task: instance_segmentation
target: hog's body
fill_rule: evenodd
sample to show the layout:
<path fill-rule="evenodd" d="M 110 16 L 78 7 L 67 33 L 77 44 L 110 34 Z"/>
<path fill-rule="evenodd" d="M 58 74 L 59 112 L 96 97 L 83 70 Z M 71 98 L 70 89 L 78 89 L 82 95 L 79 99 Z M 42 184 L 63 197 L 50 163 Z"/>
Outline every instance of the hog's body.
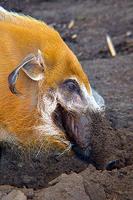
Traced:
<path fill-rule="evenodd" d="M 55 144 L 60 146 L 68 144 L 69 138 L 66 139 L 66 131 L 62 128 L 55 123 L 52 115 L 57 112 L 58 105 L 64 108 L 68 114 L 69 112 L 81 114 L 87 109 L 94 112 L 100 109 L 93 96 L 89 82 L 76 57 L 61 38 L 58 32 L 44 23 L 31 18 L 8 12 L 1 8 L 0 11 L 0 130 L 1 128 L 0 136 L 0 140 L 13 140 L 21 143 L 24 145 L 35 145 L 36 142 L 43 142 L 51 145 Z M 32 74 L 32 69 L 28 67 L 34 67 L 33 64 L 38 67 L 37 70 L 43 65 L 44 70 L 38 74 Z M 19 76 L 17 81 L 17 72 L 12 73 L 18 65 L 23 66 L 23 70 L 19 70 Z M 17 96 L 13 94 L 16 88 L 14 82 L 22 94 L 22 95 Z M 73 87 L 79 87 L 79 95 L 78 93 L 78 88 L 73 91 Z M 78 130 L 75 134 L 74 141 L 78 141 L 76 139 Z M 77 128 L 71 127 L 71 133 Z M 71 80 L 67 82 L 74 82 L 78 83 L 65 83 L 66 80 Z M 27 56 L 29 56 L 26 60 L 27 64 L 24 63 Z M 39 61 L 43 59 L 43 64 Z M 80 147 L 85 146 L 82 143 Z M 80 140 L 79 147 L 82 142 Z M 78 84 L 78 86 L 71 86 L 74 85 Z M 8 78 L 11 73 L 10 79 Z M 34 64 L 30 59 L 33 60 Z"/>

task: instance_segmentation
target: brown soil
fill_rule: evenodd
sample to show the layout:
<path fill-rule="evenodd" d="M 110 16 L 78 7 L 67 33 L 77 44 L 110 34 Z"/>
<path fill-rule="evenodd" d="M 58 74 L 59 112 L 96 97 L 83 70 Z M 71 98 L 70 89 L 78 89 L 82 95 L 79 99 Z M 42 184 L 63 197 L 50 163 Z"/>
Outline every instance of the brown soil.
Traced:
<path fill-rule="evenodd" d="M 133 137 L 132 108 L 133 62 L 133 4 L 132 0 L 112 0 L 108 1 L 102 0 L 79 0 L 77 1 L 73 0 L 65 1 L 57 0 L 41 1 L 30 0 L 24 1 L 20 4 L 20 1 L 2 1 L 6 8 L 12 8 L 16 10 L 43 20 L 52 25 L 59 30 L 63 38 L 76 54 L 80 60 L 84 69 L 88 75 L 91 83 L 99 92 L 104 98 L 106 102 L 106 116 L 102 118 L 98 115 L 94 117 L 92 125 L 91 138 L 92 155 L 90 160 L 86 162 L 82 161 L 74 155 L 65 155 L 57 158 L 57 152 L 42 153 L 32 152 L 26 154 L 16 147 L 7 146 L 1 143 L 0 178 L 0 184 L 13 185 L 17 187 L 24 187 L 38 189 L 49 186 L 47 189 L 42 189 L 35 192 L 31 189 L 24 192 L 29 199 L 43 199 L 44 195 L 46 199 L 55 199 L 51 197 L 47 198 L 46 194 L 57 192 L 55 195 L 56 199 L 62 199 L 57 196 L 62 191 L 60 183 L 64 184 L 63 178 L 50 187 L 47 183 L 63 173 L 65 173 L 70 174 L 65 178 L 67 185 L 67 180 L 72 182 L 71 188 L 75 185 L 75 181 L 80 182 L 84 198 L 93 200 L 101 199 L 120 200 L 133 199 Z M 108 32 L 111 36 L 114 44 L 116 48 L 117 54 L 116 58 L 111 58 L 107 47 L 105 37 Z M 0 200 L 3 195 L 7 195 L 13 188 L 10 186 L 0 186 Z M 71 20 L 75 20 L 74 28 L 68 29 L 68 25 Z M 69 173 L 73 171 L 79 174 L 72 175 Z M 33 194 L 29 198 L 29 190 Z M 93 164 L 96 168 L 92 167 L 89 163 Z M 79 199 L 75 195 L 73 199 Z M 71 37 L 76 34 L 76 38 Z M 73 193 L 80 192 L 75 190 Z M 67 189 L 64 191 L 67 193 Z M 113 169 L 113 171 L 108 171 Z"/>

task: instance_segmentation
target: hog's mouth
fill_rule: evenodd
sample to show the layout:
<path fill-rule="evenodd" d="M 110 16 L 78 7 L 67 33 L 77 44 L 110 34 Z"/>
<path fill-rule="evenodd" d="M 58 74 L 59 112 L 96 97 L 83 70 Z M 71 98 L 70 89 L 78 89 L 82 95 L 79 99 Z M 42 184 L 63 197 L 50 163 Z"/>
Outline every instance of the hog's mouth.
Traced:
<path fill-rule="evenodd" d="M 67 111 L 64 107 L 59 104 L 58 104 L 55 111 L 53 115 L 53 120 L 57 127 L 61 129 L 65 134 L 68 141 L 72 144 L 72 148 L 79 157 L 86 160 L 86 159 L 88 160 L 90 156 L 91 149 L 90 144 L 90 135 L 89 131 L 86 127 L 85 125 L 86 123 L 78 114 L 70 111 Z"/>

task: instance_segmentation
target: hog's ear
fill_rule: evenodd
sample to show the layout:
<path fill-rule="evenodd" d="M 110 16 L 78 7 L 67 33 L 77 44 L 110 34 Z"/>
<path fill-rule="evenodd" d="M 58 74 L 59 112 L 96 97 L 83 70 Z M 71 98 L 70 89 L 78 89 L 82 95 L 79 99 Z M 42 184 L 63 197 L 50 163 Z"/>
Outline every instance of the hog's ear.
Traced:
<path fill-rule="evenodd" d="M 95 89 L 91 88 L 92 92 L 92 94 L 96 102 L 99 106 L 100 108 L 104 110 L 105 108 L 105 102 L 103 98 Z"/>
<path fill-rule="evenodd" d="M 37 54 L 29 54 L 22 62 L 19 66 L 27 75 L 30 78 L 35 81 L 38 81 L 44 78 L 44 74 L 45 66 L 43 58 L 40 50 L 39 49 Z"/>
<path fill-rule="evenodd" d="M 35 81 L 38 81 L 44 78 L 44 74 L 45 66 L 43 58 L 40 50 L 38 50 L 37 54 L 31 54 L 27 55 L 17 67 L 18 68 L 16 68 L 10 73 L 8 77 L 8 81 L 9 87 L 12 93 L 17 95 L 18 94 L 22 94 L 18 91 L 17 91 L 16 87 L 15 87 L 18 76 L 21 69 L 22 69 L 29 78 Z"/>

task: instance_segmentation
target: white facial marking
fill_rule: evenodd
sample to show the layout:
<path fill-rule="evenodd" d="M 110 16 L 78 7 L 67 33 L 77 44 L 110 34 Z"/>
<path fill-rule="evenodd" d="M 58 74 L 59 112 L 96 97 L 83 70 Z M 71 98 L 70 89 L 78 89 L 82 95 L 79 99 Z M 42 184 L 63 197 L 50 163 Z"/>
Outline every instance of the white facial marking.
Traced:
<path fill-rule="evenodd" d="M 71 79 L 76 80 L 76 81 L 79 85 L 82 92 L 83 97 L 84 98 L 78 101 L 76 101 L 75 98 L 73 98 L 70 100 L 66 102 L 67 101 L 64 101 L 63 97 L 61 92 L 58 92 L 58 96 L 59 102 L 60 103 L 68 109 L 66 110 L 75 111 L 78 113 L 87 112 L 85 111 L 90 110 L 90 112 L 101 112 L 105 110 L 105 105 L 104 100 L 95 90 L 90 88 L 90 95 L 88 92 L 84 84 L 81 85 L 80 83 L 75 76 L 72 76 L 68 79 Z M 78 96 L 76 97 L 78 98 Z M 79 98 L 80 99 L 80 96 Z"/>
<path fill-rule="evenodd" d="M 87 107 L 90 111 L 94 112 L 98 112 L 102 111 L 101 108 L 101 107 L 96 100 L 93 95 L 92 90 L 90 91 L 90 95 L 88 92 L 85 86 L 83 84 L 81 87 L 82 93 L 87 102 Z"/>

